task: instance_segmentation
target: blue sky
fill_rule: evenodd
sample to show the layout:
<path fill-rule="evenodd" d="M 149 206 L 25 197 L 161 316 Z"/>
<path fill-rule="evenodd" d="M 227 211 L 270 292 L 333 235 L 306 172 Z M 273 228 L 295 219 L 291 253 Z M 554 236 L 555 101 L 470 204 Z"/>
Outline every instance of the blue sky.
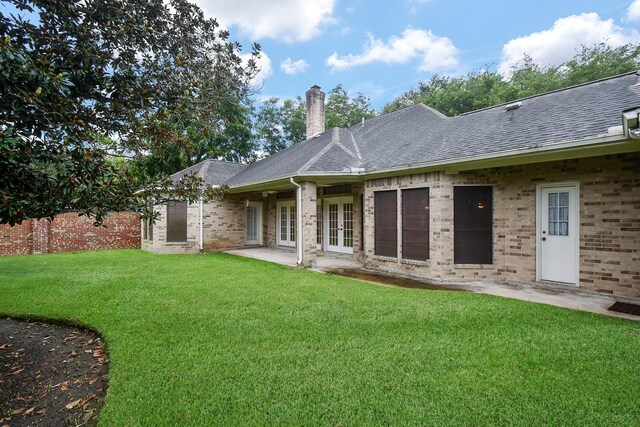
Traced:
<path fill-rule="evenodd" d="M 428 80 L 433 74 L 459 75 L 488 66 L 505 74 L 526 53 L 540 64 L 557 64 L 572 58 L 582 44 L 591 45 L 602 41 L 616 47 L 631 42 L 640 43 L 640 0 L 481 0 L 405 0 L 385 1 L 363 0 L 191 0 L 200 5 L 208 16 L 217 18 L 222 25 L 231 31 L 231 39 L 238 41 L 249 51 L 250 43 L 255 42 L 262 44 L 261 72 L 256 81 L 261 90 L 258 98 L 278 97 L 282 99 L 302 96 L 311 85 L 316 84 L 328 91 L 340 83 L 353 95 L 359 92 L 371 98 L 372 105 L 378 109 L 420 82 Z M 13 11 L 8 3 L 1 2 L 0 10 Z"/>
<path fill-rule="evenodd" d="M 500 0 L 469 1 L 453 0 L 407 0 L 385 1 L 356 0 L 195 0 L 209 16 L 215 17 L 231 31 L 232 38 L 247 47 L 252 42 L 260 43 L 264 51 L 261 96 L 287 98 L 303 96 L 307 88 L 316 83 L 327 91 L 340 83 L 353 95 L 358 91 L 370 97 L 375 108 L 379 108 L 423 80 L 427 80 L 435 73 L 457 75 L 488 66 L 507 74 L 510 67 L 526 53 L 541 64 L 560 63 L 572 57 L 581 44 L 607 43 L 616 46 L 630 42 L 640 42 L 640 0 L 577 1 L 567 0 L 508 1 Z"/>

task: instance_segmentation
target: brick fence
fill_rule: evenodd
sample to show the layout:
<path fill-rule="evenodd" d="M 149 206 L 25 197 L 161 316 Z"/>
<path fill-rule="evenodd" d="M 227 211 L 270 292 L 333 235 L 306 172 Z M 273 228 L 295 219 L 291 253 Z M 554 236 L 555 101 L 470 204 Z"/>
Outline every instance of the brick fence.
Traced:
<path fill-rule="evenodd" d="M 68 213 L 59 215 L 51 222 L 44 220 L 28 220 L 14 226 L 0 225 L 0 256 L 7 255 L 48 253 L 90 250 L 136 248 L 140 248 L 140 220 L 138 215 L 132 212 L 113 212 L 105 221 L 107 227 L 95 227 L 92 220 L 85 217 L 81 217 L 76 213 Z"/>

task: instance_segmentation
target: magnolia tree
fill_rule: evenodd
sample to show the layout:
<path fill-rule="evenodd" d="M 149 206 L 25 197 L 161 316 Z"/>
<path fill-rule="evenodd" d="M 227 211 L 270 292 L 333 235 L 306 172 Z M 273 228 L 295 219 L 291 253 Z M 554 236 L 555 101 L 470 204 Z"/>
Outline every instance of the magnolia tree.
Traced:
<path fill-rule="evenodd" d="M 190 160 L 203 153 L 203 145 L 215 152 L 211 145 L 227 139 L 220 136 L 230 132 L 238 133 L 238 117 L 252 91 L 250 82 L 257 72 L 256 63 L 260 47 L 254 44 L 243 61 L 240 45 L 229 40 L 229 32 L 221 29 L 215 20 L 206 18 L 198 7 L 185 0 L 89 0 L 81 2 L 34 0 L 12 0 L 14 12 L 0 15 L 0 197 L 0 223 L 14 224 L 29 218 L 50 218 L 61 212 L 76 211 L 101 223 L 110 210 L 134 210 L 150 218 L 149 204 L 176 198 L 193 201 L 202 196 L 210 200 L 225 190 L 205 186 L 200 178 L 191 174 L 174 184 L 169 179 L 151 181 L 132 166 L 153 153 L 160 163 L 165 153 L 177 152 Z M 235 149 L 237 159 L 250 150 L 243 139 L 236 147 L 221 147 L 225 154 Z"/>

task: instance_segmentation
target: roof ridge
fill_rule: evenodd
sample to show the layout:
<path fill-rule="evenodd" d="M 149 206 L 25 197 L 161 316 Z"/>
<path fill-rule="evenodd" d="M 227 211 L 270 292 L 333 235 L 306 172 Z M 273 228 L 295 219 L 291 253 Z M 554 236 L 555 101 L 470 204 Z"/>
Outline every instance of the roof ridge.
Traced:
<path fill-rule="evenodd" d="M 332 140 L 332 144 L 336 145 L 344 151 L 350 156 L 357 159 L 357 155 L 354 153 L 343 144 L 340 141 L 340 136 L 339 138 L 341 128 L 337 128 L 338 132 L 337 131 L 338 137 L 336 141 Z"/>
<path fill-rule="evenodd" d="M 304 164 L 298 169 L 297 173 L 303 172 L 307 170 L 315 163 L 328 151 L 334 146 L 334 140 L 336 139 L 339 132 L 339 128 L 335 127 L 331 129 L 332 132 L 331 141 L 324 147 L 314 156 L 312 157 Z"/>
<path fill-rule="evenodd" d="M 193 169 L 207 161 L 206 159 L 187 167 L 174 173 L 169 175 L 169 177 L 170 179 L 174 177 L 174 176 L 184 172 L 185 171 L 189 169 Z M 199 172 L 200 170 L 198 167 L 197 171 Z"/>
<path fill-rule="evenodd" d="M 204 178 L 210 167 L 212 162 L 210 162 L 212 161 L 208 159 L 204 161 L 205 163 L 202 168 L 198 171 L 198 175 L 202 178 Z"/>
<path fill-rule="evenodd" d="M 231 161 L 215 159 L 206 159 L 202 161 L 221 163 L 237 165 L 247 165 L 244 163 L 235 161 Z"/>
<path fill-rule="evenodd" d="M 352 142 L 355 148 L 358 160 L 362 161 L 362 156 L 361 154 L 358 146 L 352 132 L 348 129 L 343 129 L 347 132 L 348 132 Z"/>
<path fill-rule="evenodd" d="M 437 115 L 438 117 L 446 119 L 450 118 L 451 117 L 447 116 L 441 112 L 434 108 L 430 106 L 420 102 L 421 103 L 413 104 L 415 105 L 423 107 L 425 109 L 427 109 L 427 111 L 431 112 Z"/>
<path fill-rule="evenodd" d="M 522 101 L 545 96 L 560 92 L 569 90 L 584 86 L 595 84 L 633 74 L 640 75 L 640 71 L 637 70 L 602 78 L 565 87 L 546 92 L 512 100 L 502 103 L 467 112 L 452 117 L 457 117 L 464 116 L 496 108 L 502 107 Z"/>

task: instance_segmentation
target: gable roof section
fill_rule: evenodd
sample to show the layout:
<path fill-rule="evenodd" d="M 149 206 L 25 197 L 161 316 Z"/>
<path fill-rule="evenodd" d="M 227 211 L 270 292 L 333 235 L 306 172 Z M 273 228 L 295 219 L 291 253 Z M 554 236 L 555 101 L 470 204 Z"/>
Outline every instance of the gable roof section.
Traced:
<path fill-rule="evenodd" d="M 624 110 L 640 106 L 640 87 L 636 72 L 612 77 L 511 102 L 521 104 L 518 108 L 505 108 L 507 104 L 487 108 L 449 118 L 427 106 L 420 104 L 374 118 L 346 129 L 335 128 L 296 144 L 262 160 L 247 166 L 232 163 L 218 162 L 233 166 L 215 167 L 208 173 L 209 167 L 203 173 L 213 183 L 226 182 L 231 187 L 241 187 L 303 175 L 354 175 L 389 170 L 408 169 L 415 165 L 463 160 L 479 156 L 496 157 L 511 150 L 529 150 L 556 144 L 607 136 L 610 128 L 621 125 L 621 114 Z M 187 173 L 188 169 L 172 176 Z M 626 138 L 619 132 L 619 140 Z"/>
<path fill-rule="evenodd" d="M 186 175 L 195 173 L 200 177 L 204 179 L 205 183 L 215 186 L 218 186 L 223 184 L 229 179 L 240 172 L 248 166 L 240 163 L 211 160 L 205 160 L 201 162 L 189 167 L 170 176 L 170 178 L 174 184 L 181 178 Z"/>
<path fill-rule="evenodd" d="M 232 187 L 257 183 L 313 172 L 325 173 L 332 172 L 349 172 L 351 168 L 360 167 L 362 163 L 359 157 L 359 152 L 350 132 L 345 129 L 334 128 L 315 137 L 305 140 L 266 158 L 250 165 L 240 173 L 227 181 L 228 185 Z"/>
<path fill-rule="evenodd" d="M 622 75 L 523 99 L 519 108 L 507 110 L 504 104 L 437 121 L 425 121 L 412 114 L 406 114 L 386 125 L 367 133 L 365 129 L 355 131 L 354 135 L 365 155 L 365 166 L 368 171 L 373 171 L 413 164 L 458 159 L 516 149 L 529 149 L 562 142 L 573 141 L 607 134 L 609 127 L 620 126 L 622 110 L 640 105 L 640 89 L 636 72 Z"/>

